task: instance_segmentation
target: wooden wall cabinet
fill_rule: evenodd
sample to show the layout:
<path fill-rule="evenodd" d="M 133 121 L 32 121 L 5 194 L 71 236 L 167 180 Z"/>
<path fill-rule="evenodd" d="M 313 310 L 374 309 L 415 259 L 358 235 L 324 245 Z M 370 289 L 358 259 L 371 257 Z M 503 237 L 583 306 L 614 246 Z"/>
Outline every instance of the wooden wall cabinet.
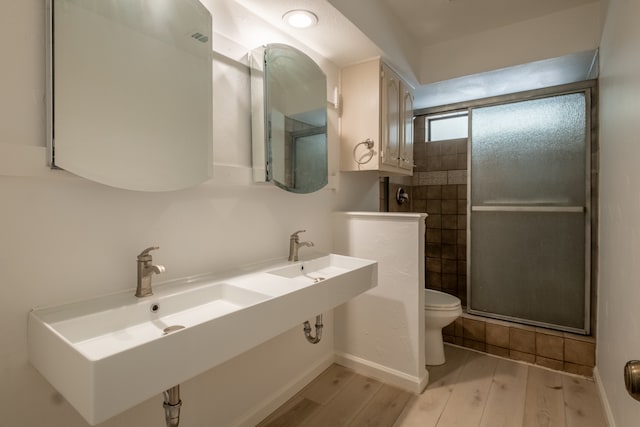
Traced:
<path fill-rule="evenodd" d="M 375 170 L 380 171 L 382 175 L 413 175 L 413 89 L 406 83 L 390 68 L 378 59 L 343 68 L 341 72 L 342 117 L 341 124 L 341 171 Z M 371 148 L 364 142 L 368 140 L 372 141 Z"/>

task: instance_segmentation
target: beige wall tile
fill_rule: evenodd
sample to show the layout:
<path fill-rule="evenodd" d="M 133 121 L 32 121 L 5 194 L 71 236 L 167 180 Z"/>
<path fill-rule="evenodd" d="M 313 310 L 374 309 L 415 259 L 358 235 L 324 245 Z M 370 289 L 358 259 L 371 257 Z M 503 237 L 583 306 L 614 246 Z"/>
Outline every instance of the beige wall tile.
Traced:
<path fill-rule="evenodd" d="M 551 369 L 562 371 L 564 367 L 564 365 L 563 361 L 551 359 L 540 356 L 536 356 L 535 364 L 541 366 Z"/>
<path fill-rule="evenodd" d="M 558 331 L 550 329 L 538 327 L 535 327 L 535 331 L 538 333 L 542 333 L 543 334 L 556 336 L 563 337 L 565 336 L 565 333 L 561 331 Z"/>
<path fill-rule="evenodd" d="M 442 269 L 441 263 L 441 259 L 439 258 L 426 258 L 426 271 L 429 272 L 441 273 Z"/>
<path fill-rule="evenodd" d="M 430 214 L 440 214 L 442 213 L 441 202 L 443 202 L 439 199 L 425 199 L 427 212 Z M 425 186 L 423 186 L 419 188 L 428 188 Z"/>
<path fill-rule="evenodd" d="M 485 322 L 471 319 L 467 318 L 463 318 L 463 336 L 465 339 L 469 339 L 485 343 Z"/>
<path fill-rule="evenodd" d="M 484 342 L 482 342 L 466 338 L 464 338 L 463 345 L 465 347 L 484 352 L 486 350 L 486 346 Z"/>
<path fill-rule="evenodd" d="M 568 362 L 592 367 L 595 366 L 595 343 L 565 338 L 564 349 L 564 360 Z"/>
<path fill-rule="evenodd" d="M 449 335 L 447 335 L 443 334 L 443 342 L 451 343 L 454 344 L 456 343 L 455 338 L 456 340 L 456 337 Z"/>
<path fill-rule="evenodd" d="M 588 377 L 593 377 L 593 367 L 567 362 L 564 362 L 563 371 L 570 373 L 580 375 Z"/>
<path fill-rule="evenodd" d="M 428 156 L 438 156 L 442 154 L 442 143 L 438 141 L 439 142 L 430 142 L 425 145 L 425 151 Z"/>
<path fill-rule="evenodd" d="M 426 284 L 427 288 L 431 289 L 440 290 L 442 289 L 442 282 L 441 273 L 427 271 L 426 274 Z"/>
<path fill-rule="evenodd" d="M 563 334 L 565 338 L 572 339 L 578 341 L 582 341 L 586 342 L 595 343 L 596 341 L 594 337 L 592 336 L 588 336 L 564 332 Z"/>
<path fill-rule="evenodd" d="M 435 171 L 433 172 L 425 172 L 419 174 L 419 185 L 443 185 L 447 184 L 447 171 Z"/>
<path fill-rule="evenodd" d="M 509 349 L 509 327 L 490 323 L 486 323 L 486 343 L 491 345 Z"/>
<path fill-rule="evenodd" d="M 414 212 L 424 213 L 427 212 L 427 205 L 426 200 L 417 200 L 415 199 L 411 201 L 411 211 Z"/>
<path fill-rule="evenodd" d="M 452 323 L 444 327 L 442 330 L 443 335 L 446 335 L 455 336 L 455 325 L 452 321 Z"/>
<path fill-rule="evenodd" d="M 441 226 L 444 229 L 449 229 L 456 230 L 458 227 L 458 215 L 452 214 L 449 214 L 445 215 L 441 215 L 442 219 Z"/>
<path fill-rule="evenodd" d="M 456 154 L 457 152 L 457 148 L 456 141 L 454 140 L 447 140 L 441 142 L 441 154 L 445 155 L 448 154 Z"/>
<path fill-rule="evenodd" d="M 412 192 L 414 199 L 426 200 L 427 198 L 427 188 L 429 188 L 425 185 L 419 185 L 417 186 L 412 186 Z"/>
<path fill-rule="evenodd" d="M 462 214 L 464 215 L 457 215 L 457 229 L 462 230 L 466 230 L 467 228 L 467 218 L 466 214 Z"/>
<path fill-rule="evenodd" d="M 442 188 L 442 199 L 445 200 L 456 200 L 457 198 L 457 185 L 443 185 Z"/>
<path fill-rule="evenodd" d="M 441 171 L 443 170 L 442 161 L 442 156 L 438 155 L 439 156 L 433 156 L 429 155 L 429 156 L 421 160 L 422 165 L 421 169 L 425 172 Z"/>
<path fill-rule="evenodd" d="M 512 327 L 515 325 L 511 322 L 506 321 L 502 320 L 489 318 L 484 318 L 487 324 L 494 324 L 508 327 Z"/>
<path fill-rule="evenodd" d="M 456 152 L 459 153 L 467 153 L 468 138 L 463 138 L 463 139 L 459 139 L 454 142 L 454 144 L 456 147 Z"/>
<path fill-rule="evenodd" d="M 430 186 L 426 186 L 426 199 L 429 200 L 438 200 L 442 199 L 442 186 L 440 185 L 428 185 Z"/>
<path fill-rule="evenodd" d="M 447 183 L 450 184 L 463 185 L 467 183 L 467 170 L 447 170 Z M 456 161 L 457 163 L 457 156 Z"/>
<path fill-rule="evenodd" d="M 416 116 L 414 120 L 414 140 L 415 144 L 424 142 L 426 139 L 425 116 Z"/>
<path fill-rule="evenodd" d="M 536 354 L 545 358 L 554 359 L 560 361 L 564 360 L 564 338 L 560 336 L 544 334 L 536 332 Z"/>
<path fill-rule="evenodd" d="M 509 348 L 517 351 L 526 353 L 535 354 L 535 330 L 528 330 L 519 328 L 511 327 L 509 332 L 510 337 Z"/>
<path fill-rule="evenodd" d="M 454 322 L 455 330 L 455 336 L 458 337 L 463 337 L 464 330 L 463 325 L 463 319 L 462 317 L 458 317 Z"/>
<path fill-rule="evenodd" d="M 458 184 L 457 187 L 457 199 L 462 200 L 467 200 L 467 187 L 466 183 L 464 184 Z"/>
<path fill-rule="evenodd" d="M 441 213 L 444 214 L 457 214 L 458 212 L 458 201 L 456 200 L 442 200 L 441 205 Z"/>
<path fill-rule="evenodd" d="M 510 356 L 510 352 L 508 348 L 505 348 L 493 345 L 487 344 L 486 347 L 486 352 L 490 354 L 507 358 L 511 357 Z"/>
<path fill-rule="evenodd" d="M 455 245 L 457 242 L 457 232 L 456 230 L 452 230 L 446 229 L 447 230 L 442 230 L 442 243 Z M 453 254 L 455 255 L 455 247 L 453 250 Z"/>
<path fill-rule="evenodd" d="M 511 359 L 524 361 L 530 363 L 535 363 L 536 356 L 533 354 L 522 352 L 515 350 L 510 350 L 509 352 L 509 356 Z"/>

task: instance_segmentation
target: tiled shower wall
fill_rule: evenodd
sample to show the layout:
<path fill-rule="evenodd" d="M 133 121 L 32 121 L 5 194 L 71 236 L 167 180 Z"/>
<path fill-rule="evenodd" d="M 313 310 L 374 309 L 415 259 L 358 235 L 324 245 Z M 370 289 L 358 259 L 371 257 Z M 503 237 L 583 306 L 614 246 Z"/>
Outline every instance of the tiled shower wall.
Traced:
<path fill-rule="evenodd" d="M 416 137 L 414 147 L 414 158 L 415 168 L 412 183 L 412 211 L 417 212 L 428 212 L 427 220 L 425 273 L 426 287 L 447 292 L 460 298 L 465 307 L 467 300 L 466 254 L 467 230 L 467 139 L 462 139 L 424 143 L 424 117 L 417 117 L 416 122 Z"/>
<path fill-rule="evenodd" d="M 595 364 L 595 339 L 591 337 L 555 331 L 544 328 L 538 328 L 465 314 L 453 323 L 443 329 L 443 341 L 503 357 L 523 361 L 552 369 L 590 377 L 593 373 L 593 368 Z"/>
<path fill-rule="evenodd" d="M 467 139 L 425 143 L 424 115 L 415 118 L 414 162 L 416 166 L 413 178 L 391 178 L 389 192 L 389 212 L 428 212 L 425 257 L 425 286 L 455 295 L 461 299 L 463 306 L 467 303 L 466 291 L 467 195 Z M 590 376 L 595 365 L 595 338 L 537 328 L 465 314 L 454 323 L 443 330 L 445 341 L 493 354 L 540 365 L 553 369 Z M 596 289 L 594 274 L 597 270 L 597 202 L 598 142 L 592 139 L 592 266 L 592 307 L 595 307 Z M 410 195 L 410 202 L 399 205 L 395 202 L 395 193 L 400 186 Z M 386 207 L 383 193 L 384 187 L 381 179 L 381 211 Z M 592 312 L 592 330 L 595 331 L 595 313 Z M 597 121 L 593 115 L 592 126 L 597 129 Z"/>

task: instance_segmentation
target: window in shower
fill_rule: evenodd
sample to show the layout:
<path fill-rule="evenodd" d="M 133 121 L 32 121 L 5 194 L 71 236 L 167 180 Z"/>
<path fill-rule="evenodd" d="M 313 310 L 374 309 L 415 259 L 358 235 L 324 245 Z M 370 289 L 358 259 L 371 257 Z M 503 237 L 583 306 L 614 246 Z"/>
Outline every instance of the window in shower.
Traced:
<path fill-rule="evenodd" d="M 534 325 L 581 333 L 589 333 L 590 281 L 590 92 L 584 91 L 470 109 L 470 197 L 468 221 L 468 312 Z"/>
<path fill-rule="evenodd" d="M 468 137 L 468 110 L 462 110 L 464 111 L 451 112 L 436 115 L 428 116 L 425 121 L 426 133 L 426 142 L 466 138 Z"/>

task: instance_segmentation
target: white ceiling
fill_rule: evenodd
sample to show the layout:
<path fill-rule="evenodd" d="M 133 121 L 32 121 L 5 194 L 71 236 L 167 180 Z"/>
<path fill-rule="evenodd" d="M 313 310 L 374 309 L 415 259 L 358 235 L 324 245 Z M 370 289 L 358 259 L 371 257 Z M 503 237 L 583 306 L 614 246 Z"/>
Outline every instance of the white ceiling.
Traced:
<path fill-rule="evenodd" d="M 421 44 L 430 44 L 464 36 L 536 18 L 553 13 L 594 2 L 599 0 L 381 0 L 389 9 L 403 24 L 412 37 Z"/>
<path fill-rule="evenodd" d="M 268 23 L 314 50 L 340 67 L 374 57 L 405 57 L 419 54 L 418 47 L 478 33 L 532 19 L 601 0 L 233 0 Z M 440 105 L 582 80 L 597 76 L 597 67 L 593 67 L 596 50 L 563 57 L 425 85 L 416 88 L 416 109 Z M 319 25 L 309 29 L 292 29 L 282 22 L 283 13 L 293 9 L 309 9 L 319 16 Z M 411 70 L 411 57 L 407 63 L 395 65 L 401 70 Z M 414 76 L 404 75 L 415 84 Z M 398 50 L 403 50 L 402 55 L 398 55 Z"/>
<path fill-rule="evenodd" d="M 472 75 L 420 86 L 415 91 L 415 108 L 419 109 L 453 104 L 466 101 L 480 99 L 577 82 L 598 78 L 598 50 L 575 53 L 561 57 L 538 61 L 507 68 Z"/>
<path fill-rule="evenodd" d="M 398 25 L 380 30 L 403 32 L 402 37 L 416 46 L 421 46 L 458 38 L 533 19 L 601 0 L 234 0 L 270 24 L 299 39 L 340 66 L 359 61 L 381 53 L 379 45 L 374 44 L 375 35 L 360 24 L 366 21 L 363 17 L 379 15 L 389 21 L 394 21 Z M 283 13 L 293 9 L 309 9 L 318 15 L 320 21 L 316 27 L 304 30 L 287 27 L 282 20 Z M 348 20 L 349 15 L 356 24 Z"/>
<path fill-rule="evenodd" d="M 236 0 L 234 1 L 259 16 L 271 25 L 301 42 L 337 65 L 340 66 L 370 58 L 383 55 L 381 49 L 373 42 L 338 10 L 325 0 Z M 315 13 L 319 18 L 318 24 L 312 28 L 304 29 L 298 29 L 290 27 L 283 22 L 282 17 L 286 12 L 294 9 L 306 9 Z"/>

